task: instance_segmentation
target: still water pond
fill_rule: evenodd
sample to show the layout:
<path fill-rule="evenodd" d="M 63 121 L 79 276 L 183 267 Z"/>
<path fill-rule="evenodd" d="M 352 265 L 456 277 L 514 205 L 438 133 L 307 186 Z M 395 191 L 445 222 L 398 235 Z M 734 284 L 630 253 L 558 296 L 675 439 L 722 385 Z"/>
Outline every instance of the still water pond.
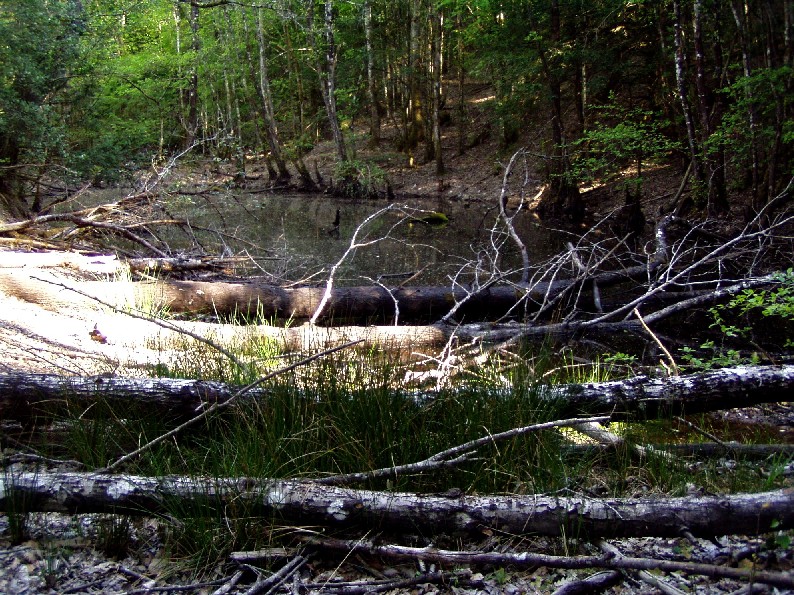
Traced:
<path fill-rule="evenodd" d="M 347 251 L 356 230 L 367 218 L 389 206 L 385 201 L 361 201 L 306 194 L 221 194 L 210 196 L 184 198 L 170 207 L 187 218 L 211 249 L 235 254 L 249 253 L 264 272 L 289 280 L 310 279 L 315 282 L 323 281 L 329 270 Z M 465 264 L 479 261 L 483 270 L 492 270 L 496 266 L 503 270 L 520 265 L 521 259 L 513 243 L 506 238 L 504 226 L 499 223 L 499 205 L 479 202 L 410 199 L 381 214 L 359 231 L 357 242 L 366 244 L 350 254 L 338 271 L 339 284 L 364 284 L 383 275 L 387 284 L 394 285 L 411 276 L 409 284 L 449 284 L 449 277 L 457 274 Z M 544 228 L 528 213 L 520 211 L 513 221 L 517 232 L 527 246 L 531 261 L 538 263 L 561 249 L 563 240 L 559 234 Z M 503 243 L 496 263 L 492 262 L 496 252 L 494 246 Z M 473 267 L 468 266 L 464 277 L 472 274 Z M 335 226 L 337 210 L 339 224 Z"/>

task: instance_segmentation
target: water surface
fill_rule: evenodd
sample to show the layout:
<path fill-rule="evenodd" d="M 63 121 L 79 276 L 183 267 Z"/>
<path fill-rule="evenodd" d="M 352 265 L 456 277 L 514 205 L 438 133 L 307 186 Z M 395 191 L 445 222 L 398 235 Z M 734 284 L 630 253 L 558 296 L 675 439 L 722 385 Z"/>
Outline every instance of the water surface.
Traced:
<path fill-rule="evenodd" d="M 265 272 L 284 279 L 297 280 L 310 277 L 315 283 L 324 281 L 330 269 L 349 248 L 355 231 L 366 218 L 391 204 L 384 201 L 340 199 L 322 194 L 268 194 L 195 195 L 170 207 L 181 211 L 212 249 L 231 254 L 247 253 L 252 255 Z M 520 265 L 521 260 L 513 242 L 506 239 L 499 217 L 498 205 L 479 202 L 412 199 L 394 203 L 394 208 L 380 215 L 359 232 L 358 242 L 368 242 L 348 256 L 338 270 L 338 283 L 347 285 L 366 284 L 379 277 L 386 285 L 396 285 L 410 278 L 410 284 L 447 284 L 458 274 L 463 282 L 477 274 L 484 278 L 497 268 L 503 271 Z M 534 263 L 539 262 L 562 249 L 562 240 L 559 234 L 544 228 L 527 212 L 518 212 L 513 222 Z M 443 222 L 435 213 L 442 213 L 448 220 Z M 339 210 L 339 226 L 333 226 Z M 374 241 L 387 235 L 387 239 Z"/>

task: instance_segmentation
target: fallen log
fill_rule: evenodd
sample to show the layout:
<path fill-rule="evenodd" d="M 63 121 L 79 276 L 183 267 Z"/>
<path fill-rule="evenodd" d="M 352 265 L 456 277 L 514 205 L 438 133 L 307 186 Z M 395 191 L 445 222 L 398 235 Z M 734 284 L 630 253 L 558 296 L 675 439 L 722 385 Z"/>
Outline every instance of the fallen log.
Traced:
<path fill-rule="evenodd" d="M 155 282 L 99 281 L 69 281 L 39 272 L 0 270 L 0 292 L 52 309 L 96 306 L 93 298 L 120 308 L 143 304 L 155 304 L 169 312 L 286 320 L 303 323 L 311 318 L 321 301 L 326 290 L 320 287 L 285 288 L 255 281 L 233 283 L 161 280 Z M 388 290 L 380 285 L 334 288 L 318 322 L 338 324 L 347 321 L 365 321 L 369 323 L 393 323 L 397 314 L 400 322 L 426 322 L 440 319 L 458 302 L 466 300 L 458 311 L 458 319 L 475 320 L 499 319 L 515 309 L 517 304 L 543 300 L 549 290 L 548 284 L 542 283 L 527 289 L 511 286 L 494 286 L 470 296 L 465 290 L 438 286 L 403 287 Z M 562 290 L 571 283 L 558 283 L 551 291 Z"/>
<path fill-rule="evenodd" d="M 204 478 L 180 476 L 152 477 L 69 472 L 6 472 L 0 479 L 0 511 L 31 512 L 156 514 L 167 513 L 169 503 L 177 502 L 180 510 L 194 510 L 196 514 L 205 514 L 232 506 L 249 514 L 276 518 L 289 523 L 378 530 L 432 532 L 438 530 L 478 534 L 494 528 L 509 533 L 574 537 L 679 536 L 684 529 L 697 536 L 736 534 L 751 535 L 794 528 L 794 488 L 761 493 L 673 498 L 624 498 L 600 499 L 535 495 L 507 496 L 445 496 L 349 489 L 305 481 L 240 478 Z"/>
<path fill-rule="evenodd" d="M 614 419 L 654 417 L 661 414 L 699 413 L 790 400 L 794 389 L 794 365 L 779 366 L 740 366 L 675 377 L 651 378 L 644 376 L 608 382 L 560 385 L 545 387 L 541 396 L 557 402 L 560 415 L 611 414 Z M 33 416 L 46 416 L 48 411 L 66 402 L 86 407 L 100 399 L 127 403 L 134 402 L 150 407 L 157 407 L 178 414 L 195 412 L 206 406 L 229 399 L 239 388 L 222 382 L 163 378 L 152 379 L 98 376 L 86 377 L 64 377 L 56 375 L 15 372 L 0 375 L 0 416 L 4 419 L 27 419 Z M 266 399 L 269 392 L 264 389 L 252 389 L 241 399 Z M 434 394 L 406 391 L 406 398 L 432 398 Z M 499 392 L 494 390 L 494 398 L 498 398 Z"/>
<path fill-rule="evenodd" d="M 161 272 L 166 273 L 197 271 L 217 271 L 231 268 L 251 261 L 245 257 L 203 257 L 193 258 L 181 257 L 151 258 L 129 258 L 124 261 L 130 271 L 142 273 L 156 274 Z"/>
<path fill-rule="evenodd" d="M 36 267 L 37 260 L 30 266 L 23 265 L 16 259 L 17 270 L 0 267 L 0 292 L 53 310 L 78 307 L 94 307 L 100 302 L 119 308 L 133 307 L 137 304 L 153 304 L 172 313 L 206 314 L 298 322 L 305 322 L 312 318 L 327 290 L 323 287 L 306 287 L 286 288 L 256 280 L 229 282 L 180 281 L 164 279 L 152 282 L 106 281 L 77 281 L 60 278 Z M 455 307 L 455 319 L 468 321 L 497 320 L 507 317 L 515 319 L 536 311 L 547 301 L 579 287 L 587 294 L 595 280 L 602 279 L 600 287 L 613 285 L 648 272 L 646 266 L 595 275 L 586 280 L 573 279 L 527 284 L 495 285 L 472 292 L 461 287 L 431 286 L 413 286 L 389 288 L 379 285 L 333 288 L 317 323 L 338 325 L 353 322 L 371 324 L 410 324 L 438 321 Z M 130 267 L 135 270 L 147 266 L 200 268 L 218 263 L 161 258 L 130 260 Z M 679 299 L 674 296 L 661 294 L 653 299 Z"/>

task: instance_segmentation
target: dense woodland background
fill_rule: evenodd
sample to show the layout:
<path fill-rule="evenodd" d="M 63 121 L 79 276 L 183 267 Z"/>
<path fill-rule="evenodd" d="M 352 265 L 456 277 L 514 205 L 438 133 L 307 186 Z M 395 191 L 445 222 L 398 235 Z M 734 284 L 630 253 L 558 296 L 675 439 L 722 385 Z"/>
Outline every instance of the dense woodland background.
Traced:
<path fill-rule="evenodd" d="M 353 132 L 366 130 L 373 145 L 403 153 L 408 164 L 435 161 L 438 175 L 445 169 L 440 130 L 455 123 L 458 153 L 496 136 L 505 153 L 522 144 L 541 157 L 548 188 L 539 209 L 542 214 L 576 220 L 582 216 L 579 186 L 632 167 L 639 181 L 646 162 L 663 157 L 691 169 L 694 205 L 711 215 L 721 215 L 734 205 L 757 210 L 780 191 L 792 170 L 794 51 L 794 3 L 790 0 L 729 1 L 677 0 L 671 2 L 558 0 L 474 1 L 446 0 L 355 1 L 269 0 L 258 4 L 218 0 L 6 0 L 0 8 L 0 202 L 4 219 L 25 217 L 47 208 L 56 187 L 81 181 L 114 182 L 150 159 L 164 159 L 192 147 L 209 157 L 236 162 L 241 180 L 249 157 L 264 156 L 272 178 L 310 187 L 314 182 L 303 157 L 319 140 L 334 140 L 337 188 L 366 191 L 378 178 L 377 164 L 364 164 L 350 147 Z M 486 86 L 490 92 L 482 103 L 488 119 L 472 125 L 469 97 Z M 640 184 L 628 184 L 626 194 L 629 204 L 640 194 Z M 464 99 L 453 104 L 446 99 L 452 92 Z M 398 133 L 381 140 L 384 128 Z"/>
<path fill-rule="evenodd" d="M 121 592 L 134 581 L 142 591 L 215 587 L 221 592 L 303 591 L 350 593 L 440 584 L 457 592 L 592 592 L 622 582 L 628 570 L 676 571 L 674 575 L 629 574 L 626 589 L 640 591 L 639 580 L 667 592 L 759 592 L 758 583 L 792 590 L 794 497 L 791 487 L 794 285 L 790 199 L 794 181 L 794 0 L 470 0 L 3 0 L 0 4 L 0 245 L 28 249 L 1 253 L 0 295 L 0 591 Z M 455 221 L 440 211 L 321 195 L 312 230 L 344 252 L 335 265 L 286 284 L 287 272 L 304 275 L 288 256 L 261 246 L 183 254 L 149 228 L 173 226 L 194 241 L 201 226 L 155 206 L 176 194 L 202 195 L 221 220 L 227 201 L 236 199 L 254 226 L 274 215 L 259 193 L 298 188 L 349 197 L 440 198 L 454 175 L 489 178 L 489 192 L 469 183 L 497 220 L 463 259 L 450 259 L 449 287 L 412 287 L 419 272 L 384 268 L 366 287 L 344 287 L 341 265 L 355 250 L 388 238 L 406 250 L 427 240 L 413 228 Z M 543 261 L 513 224 L 518 186 L 521 202 L 540 187 L 533 209 L 565 239 L 564 251 Z M 239 284 L 241 261 L 281 263 L 256 280 Z M 79 521 L 94 544 L 54 545 L 53 535 L 73 530 Z M 390 183 L 396 163 L 422 181 L 423 194 Z M 78 244 L 78 230 L 107 231 L 114 243 Z M 102 205 L 63 212 L 91 186 Z M 178 162 L 185 163 L 163 196 L 153 188 Z M 625 226 L 601 224 L 621 210 Z M 53 513 L 79 514 L 83 520 L 57 520 Z M 338 573 L 354 582 L 328 586 Z M 184 562 L 180 575 L 163 561 Z M 655 188 L 651 171 L 667 177 Z"/>

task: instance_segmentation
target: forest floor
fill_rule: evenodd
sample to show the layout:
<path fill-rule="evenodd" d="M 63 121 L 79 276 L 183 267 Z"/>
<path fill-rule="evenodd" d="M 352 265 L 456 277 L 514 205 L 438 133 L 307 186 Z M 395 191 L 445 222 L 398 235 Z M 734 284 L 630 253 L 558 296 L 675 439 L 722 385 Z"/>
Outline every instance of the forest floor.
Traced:
<path fill-rule="evenodd" d="M 97 535 L 104 530 L 101 516 L 40 514 L 29 516 L 29 540 L 11 545 L 7 517 L 0 517 L 0 593 L 137 592 L 193 583 L 189 572 L 175 572 L 163 547 L 161 522 L 151 519 L 133 521 L 129 552 L 114 558 L 96 549 Z M 0 371 L 57 372 L 68 374 L 141 373 L 142 368 L 163 354 L 135 347 L 137 334 L 145 331 L 145 323 L 101 310 L 82 311 L 62 306 L 47 308 L 23 297 L 0 292 Z M 512 199 L 524 198 L 531 209 L 543 191 L 543 160 L 533 155 L 543 152 L 528 138 L 510 147 L 500 147 L 496 133 L 488 128 L 486 114 L 491 90 L 473 87 L 468 99 L 472 120 L 465 153 L 458 154 L 458 129 L 449 125 L 442 130 L 446 172 L 441 177 L 435 173 L 435 163 L 416 158 L 413 164 L 395 148 L 395 128 L 385 127 L 379 147 L 369 147 L 365 134 L 349 134 L 356 160 L 373 163 L 382 169 L 399 201 L 410 202 L 411 198 L 437 199 L 441 201 L 497 201 L 502 188 L 504 168 L 514 151 L 524 145 L 528 151 L 528 179 Z M 392 593 L 453 593 L 464 595 L 487 593 L 548 593 L 588 572 L 540 568 L 529 572 L 507 569 L 489 569 L 474 574 L 466 585 L 418 584 Z M 653 539 L 622 540 L 616 544 L 628 555 L 656 558 L 681 558 L 711 562 L 736 552 L 762 550 L 764 538 L 728 537 L 717 540 Z M 328 586 L 343 579 L 363 583 L 377 577 L 403 580 L 423 571 L 413 563 L 374 568 L 372 561 L 346 560 L 317 560 L 302 573 L 301 581 L 306 592 L 327 593 Z M 661 208 L 665 208 L 680 185 L 683 172 L 674 164 L 647 168 L 642 204 L 649 234 Z M 624 194 L 619 181 L 608 186 L 583 189 L 587 215 L 583 229 L 623 206 Z M 664 577 L 668 583 L 687 593 L 760 592 L 732 580 L 714 581 L 704 577 L 674 574 Z M 228 181 L 234 173 L 228 164 L 215 164 L 209 178 L 205 162 L 180 166 L 173 174 L 196 185 Z M 326 181 L 333 178 L 334 148 L 330 142 L 320 143 L 304 158 L 311 171 L 316 166 Z M 561 551 L 570 547 L 593 552 L 591 544 L 563 540 L 535 539 L 521 544 L 533 551 Z M 611 588 L 610 593 L 654 593 L 659 591 L 631 574 L 622 585 Z M 267 173 L 261 161 L 253 160 L 248 165 L 248 190 L 267 185 Z M 90 333 L 97 326 L 130 340 L 96 343 Z M 54 279 L 80 276 L 73 265 L 61 264 L 51 270 Z M 738 201 L 724 225 L 741 225 L 742 201 Z M 790 556 L 774 562 L 775 567 L 791 565 Z M 215 587 L 195 587 L 192 592 L 211 593 Z M 489 544 L 467 543 L 464 547 L 476 550 Z M 227 569 L 219 567 L 214 578 L 223 578 Z M 536 121 L 526 128 L 539 129 Z M 756 564 L 747 559 L 739 564 Z"/>

